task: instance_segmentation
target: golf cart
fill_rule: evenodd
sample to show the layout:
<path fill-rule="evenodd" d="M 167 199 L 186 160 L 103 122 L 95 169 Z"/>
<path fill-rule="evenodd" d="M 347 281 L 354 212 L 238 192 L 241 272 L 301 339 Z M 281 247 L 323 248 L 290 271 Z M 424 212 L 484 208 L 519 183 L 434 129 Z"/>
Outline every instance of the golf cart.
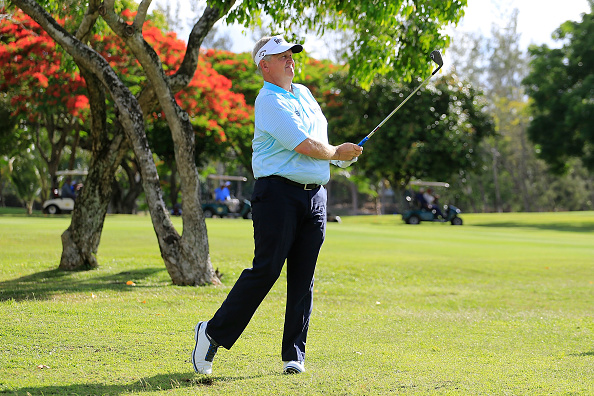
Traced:
<path fill-rule="evenodd" d="M 458 216 L 462 211 L 453 205 L 443 205 L 443 212 L 437 204 L 427 204 L 422 196 L 425 188 L 437 187 L 448 188 L 450 184 L 442 182 L 425 182 L 420 180 L 416 180 L 409 183 L 411 187 L 407 189 L 406 200 L 408 204 L 408 209 L 403 211 L 402 216 L 403 221 L 407 224 L 418 224 L 422 221 L 443 222 L 449 222 L 453 225 L 462 225 L 464 221 Z M 419 186 L 419 191 L 415 194 L 412 186 Z"/>
<path fill-rule="evenodd" d="M 251 219 L 252 215 L 251 208 L 251 204 L 249 200 L 232 196 L 227 197 L 225 200 L 215 200 L 211 194 L 206 194 L 207 198 L 202 200 L 202 208 L 205 218 L 222 217 L 241 217 L 245 219 Z M 219 183 L 223 183 L 227 182 L 229 186 L 231 181 L 237 182 L 237 186 L 236 193 L 238 197 L 242 197 L 241 188 L 241 183 L 247 181 L 247 178 L 242 176 L 214 175 L 208 175 L 207 179 L 210 181 L 218 181 Z M 209 187 L 210 192 L 215 190 Z"/>
<path fill-rule="evenodd" d="M 51 194 L 51 198 L 45 201 L 42 206 L 43 212 L 51 215 L 63 213 L 71 213 L 74 209 L 74 192 L 69 196 L 66 195 L 56 187 L 54 187 Z M 77 176 L 86 176 L 89 171 L 71 170 L 66 170 L 64 171 L 57 171 L 55 176 L 64 176 L 68 177 Z M 78 183 L 76 187 L 81 189 L 82 184 Z M 67 188 L 70 186 L 64 186 Z"/>

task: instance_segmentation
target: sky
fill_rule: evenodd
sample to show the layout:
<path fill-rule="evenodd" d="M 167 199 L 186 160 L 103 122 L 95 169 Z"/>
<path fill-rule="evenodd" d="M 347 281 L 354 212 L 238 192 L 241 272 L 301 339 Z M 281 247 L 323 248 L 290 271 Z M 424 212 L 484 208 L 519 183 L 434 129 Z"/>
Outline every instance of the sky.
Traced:
<path fill-rule="evenodd" d="M 518 31 L 521 35 L 521 47 L 526 48 L 531 44 L 546 44 L 552 47 L 559 47 L 551 38 L 551 33 L 567 20 L 581 21 L 581 14 L 591 11 L 587 0 L 468 0 L 465 16 L 455 29 L 456 31 L 471 32 L 479 32 L 488 37 L 494 24 L 504 27 L 507 22 L 503 17 L 509 17 L 514 8 L 518 8 Z M 230 26 L 229 30 L 234 43 L 232 52 L 250 52 L 254 43 L 250 33 L 242 35 L 243 26 Z M 306 39 L 305 46 L 312 55 L 319 58 L 323 57 L 324 44 L 313 37 Z M 185 16 L 189 11 L 189 0 L 180 0 L 180 6 L 185 10 Z M 186 39 L 190 29 L 179 34 L 180 39 Z M 163 3 L 168 0 L 157 0 L 153 3 Z"/>
<path fill-rule="evenodd" d="M 581 14 L 590 12 L 590 8 L 587 0 L 501 0 L 497 1 L 491 0 L 468 0 L 468 4 L 464 18 L 457 28 L 467 32 L 482 32 L 485 36 L 489 36 L 493 22 L 503 27 L 507 23 L 501 19 L 501 15 L 509 16 L 514 8 L 518 8 L 518 31 L 521 35 L 521 46 L 527 48 L 529 44 L 546 44 L 550 46 L 558 46 L 551 38 L 551 34 L 564 22 L 568 20 L 581 21 Z"/>

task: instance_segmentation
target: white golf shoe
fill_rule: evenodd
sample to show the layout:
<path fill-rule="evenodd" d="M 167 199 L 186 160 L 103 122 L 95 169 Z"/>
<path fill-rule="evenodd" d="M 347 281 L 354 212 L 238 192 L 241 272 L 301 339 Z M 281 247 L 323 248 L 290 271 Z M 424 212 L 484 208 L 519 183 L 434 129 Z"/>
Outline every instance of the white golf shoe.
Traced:
<path fill-rule="evenodd" d="M 283 361 L 283 370 L 285 374 L 299 374 L 305 372 L 304 361 Z"/>
<path fill-rule="evenodd" d="M 195 336 L 196 344 L 191 356 L 191 359 L 195 372 L 202 374 L 212 374 L 212 362 L 219 346 L 217 343 L 210 339 L 206 333 L 207 322 L 199 322 L 195 328 Z"/>

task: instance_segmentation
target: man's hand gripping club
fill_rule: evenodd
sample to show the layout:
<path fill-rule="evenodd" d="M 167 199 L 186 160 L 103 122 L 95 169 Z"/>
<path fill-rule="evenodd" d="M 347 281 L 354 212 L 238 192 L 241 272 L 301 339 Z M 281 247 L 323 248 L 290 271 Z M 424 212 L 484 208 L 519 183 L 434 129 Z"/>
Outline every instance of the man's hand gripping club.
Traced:
<path fill-rule="evenodd" d="M 319 159 L 328 160 L 335 165 L 345 168 L 357 161 L 357 159 L 362 153 L 363 147 L 353 143 L 345 143 L 335 146 L 327 144 L 308 138 L 295 148 L 295 152 Z"/>

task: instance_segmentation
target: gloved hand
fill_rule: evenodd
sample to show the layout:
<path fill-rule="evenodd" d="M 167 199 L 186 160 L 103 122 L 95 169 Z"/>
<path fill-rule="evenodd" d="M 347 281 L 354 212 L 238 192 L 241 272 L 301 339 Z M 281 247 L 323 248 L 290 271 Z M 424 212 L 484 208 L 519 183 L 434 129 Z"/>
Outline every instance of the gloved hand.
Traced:
<path fill-rule="evenodd" d="M 350 161 L 336 160 L 331 160 L 330 162 L 334 165 L 338 166 L 341 168 L 346 168 L 352 164 L 358 161 L 358 157 L 355 157 L 354 159 Z"/>

